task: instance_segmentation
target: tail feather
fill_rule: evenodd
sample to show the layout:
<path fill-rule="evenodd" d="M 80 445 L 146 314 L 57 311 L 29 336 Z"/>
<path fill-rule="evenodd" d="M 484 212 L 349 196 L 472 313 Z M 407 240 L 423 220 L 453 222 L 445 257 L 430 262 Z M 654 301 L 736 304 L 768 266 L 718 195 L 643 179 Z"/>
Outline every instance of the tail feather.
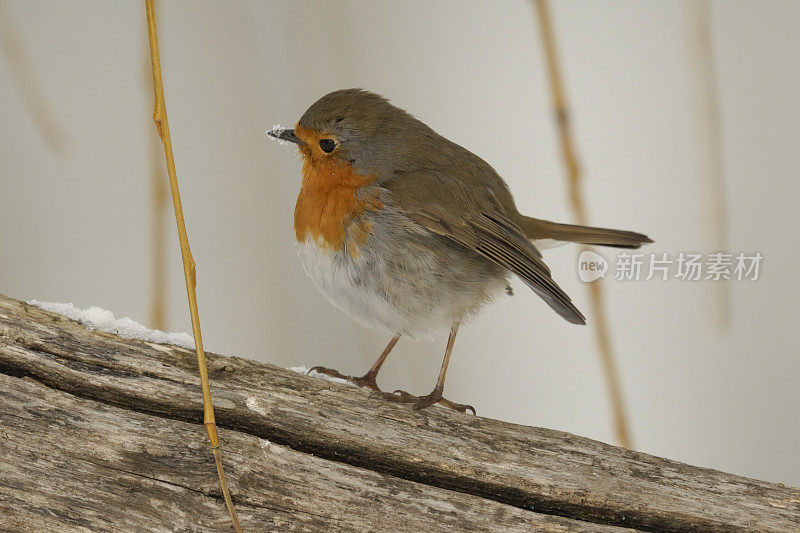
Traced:
<path fill-rule="evenodd" d="M 630 231 L 557 223 L 520 215 L 520 225 L 528 238 L 532 240 L 550 239 L 558 241 L 574 242 L 584 244 L 608 246 L 624 248 L 639 248 L 641 245 L 654 242 L 648 237 L 640 233 Z"/>

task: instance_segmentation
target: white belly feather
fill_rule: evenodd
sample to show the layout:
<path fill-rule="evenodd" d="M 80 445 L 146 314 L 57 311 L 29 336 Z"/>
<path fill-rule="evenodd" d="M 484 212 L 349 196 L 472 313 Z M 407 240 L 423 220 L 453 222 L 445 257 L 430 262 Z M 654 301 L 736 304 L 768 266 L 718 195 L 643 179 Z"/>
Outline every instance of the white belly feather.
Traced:
<path fill-rule="evenodd" d="M 432 338 L 433 334 L 451 328 L 454 323 L 465 320 L 496 295 L 504 292 L 507 283 L 505 271 L 484 260 L 464 254 L 459 249 L 423 240 L 428 236 L 404 217 L 384 210 L 381 216 L 395 216 L 389 221 L 372 220 L 373 236 L 352 254 L 346 246 L 337 251 L 308 239 L 299 244 L 299 256 L 307 274 L 331 303 L 364 325 L 394 334 L 399 333 L 412 338 Z"/>
<path fill-rule="evenodd" d="M 336 252 L 328 248 L 321 247 L 307 239 L 304 243 L 298 243 L 300 259 L 305 271 L 320 292 L 324 294 L 334 306 L 344 311 L 363 325 L 393 333 L 413 333 L 408 330 L 408 321 L 403 317 L 395 306 L 391 304 L 377 292 L 376 283 L 364 275 L 364 260 L 355 260 L 345 251 Z"/>

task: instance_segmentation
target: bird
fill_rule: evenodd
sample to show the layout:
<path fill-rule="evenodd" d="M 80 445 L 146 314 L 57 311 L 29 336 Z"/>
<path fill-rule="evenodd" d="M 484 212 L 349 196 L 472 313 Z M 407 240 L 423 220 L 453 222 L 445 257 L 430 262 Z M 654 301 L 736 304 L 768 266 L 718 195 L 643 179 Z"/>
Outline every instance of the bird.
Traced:
<path fill-rule="evenodd" d="M 459 327 L 499 294 L 513 294 L 508 281 L 514 274 L 559 315 L 572 324 L 583 325 L 587 320 L 553 278 L 536 244 L 552 240 L 632 249 L 653 241 L 642 233 L 553 222 L 520 214 L 506 182 L 488 163 L 467 149 L 436 133 L 432 128 L 378 94 L 357 88 L 331 91 L 309 107 L 292 130 L 276 126 L 267 132 L 270 137 L 297 147 L 302 160 L 300 189 L 294 209 L 294 230 L 303 269 L 328 300 L 363 325 L 385 331 L 392 339 L 364 376 L 351 376 L 321 365 L 310 369 L 370 389 L 388 400 L 410 404 L 415 411 L 437 404 L 462 412 L 476 413 L 472 406 L 444 399 L 444 384 Z M 430 339 L 436 332 L 450 331 L 436 385 L 430 394 L 418 397 L 402 390 L 383 392 L 376 383 L 377 374 L 401 336 Z"/>

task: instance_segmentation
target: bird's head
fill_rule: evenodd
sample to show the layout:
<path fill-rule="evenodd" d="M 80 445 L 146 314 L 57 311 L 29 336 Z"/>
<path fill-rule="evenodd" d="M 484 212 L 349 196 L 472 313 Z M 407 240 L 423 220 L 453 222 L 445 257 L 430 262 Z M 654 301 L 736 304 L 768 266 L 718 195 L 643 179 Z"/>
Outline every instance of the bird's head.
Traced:
<path fill-rule="evenodd" d="M 305 160 L 314 164 L 326 162 L 337 162 L 349 165 L 362 174 L 381 175 L 398 169 L 402 161 L 407 161 L 415 146 L 424 141 L 418 137 L 433 134 L 432 130 L 403 110 L 390 104 L 384 97 L 362 89 L 345 89 L 329 93 L 310 106 L 293 129 L 274 128 L 268 132 L 271 137 L 296 144 Z"/>

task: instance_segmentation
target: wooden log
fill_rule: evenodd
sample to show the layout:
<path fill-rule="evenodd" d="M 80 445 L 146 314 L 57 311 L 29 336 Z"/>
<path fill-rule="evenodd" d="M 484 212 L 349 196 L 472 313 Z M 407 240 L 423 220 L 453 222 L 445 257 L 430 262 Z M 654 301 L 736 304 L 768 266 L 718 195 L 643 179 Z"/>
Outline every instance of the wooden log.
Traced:
<path fill-rule="evenodd" d="M 420 412 L 370 396 L 368 392 L 243 359 L 209 354 L 210 375 L 231 491 L 246 530 L 328 531 L 617 531 L 627 528 L 650 531 L 800 531 L 800 490 L 634 452 L 562 432 L 521 426 L 435 408 Z M 193 351 L 93 332 L 75 322 L 0 295 L 0 531 L 226 531 L 230 528 L 202 425 L 201 398 Z"/>

